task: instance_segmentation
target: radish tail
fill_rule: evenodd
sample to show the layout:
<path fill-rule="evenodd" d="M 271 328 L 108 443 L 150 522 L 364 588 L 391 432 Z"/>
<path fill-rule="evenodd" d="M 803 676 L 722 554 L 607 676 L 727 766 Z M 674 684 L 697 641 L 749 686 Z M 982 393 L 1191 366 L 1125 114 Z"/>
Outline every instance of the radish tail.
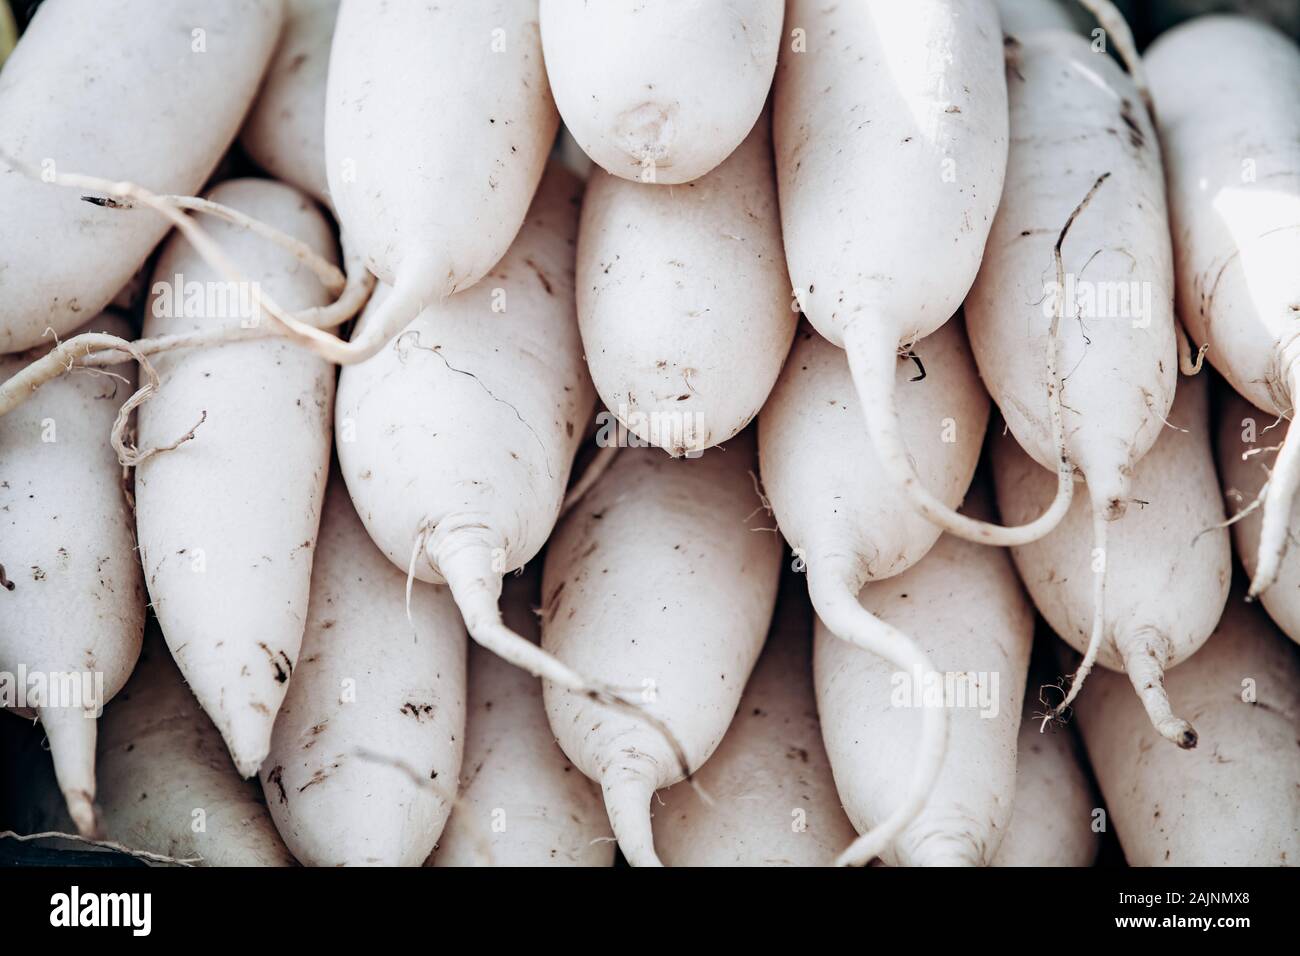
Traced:
<path fill-rule="evenodd" d="M 851 589 L 847 575 L 828 573 L 826 567 L 818 563 L 809 565 L 809 587 L 811 600 L 818 615 L 837 637 L 887 660 L 909 674 L 927 674 L 933 670 L 927 657 L 911 639 L 864 609 Z M 921 732 L 916 762 L 903 799 L 890 815 L 856 840 L 837 858 L 837 866 L 861 866 L 881 855 L 922 809 L 942 768 L 946 753 L 949 715 L 945 707 L 921 707 Z"/>
<path fill-rule="evenodd" d="M 1130 28 L 1123 15 L 1110 0 L 1079 0 L 1080 4 L 1094 17 L 1105 33 L 1109 35 L 1137 90 L 1149 117 L 1155 122 L 1155 110 L 1143 64 Z"/>
<path fill-rule="evenodd" d="M 1198 736 L 1191 724 L 1173 714 L 1164 683 L 1164 674 L 1168 659 L 1169 641 L 1151 628 L 1141 628 L 1134 633 L 1117 639 L 1117 646 L 1123 658 L 1127 673 L 1155 729 L 1164 737 L 1184 749 L 1191 749 L 1197 746 Z"/>
<path fill-rule="evenodd" d="M 1262 526 L 1255 573 L 1251 581 L 1247 596 L 1247 600 L 1253 600 L 1276 581 L 1282 560 L 1290 542 L 1290 520 L 1293 504 L 1300 481 L 1300 440 L 1289 433 L 1277 456 L 1263 492 L 1264 498 Z M 1300 381 L 1294 369 L 1289 377 L 1293 404 L 1300 391 Z"/>
<path fill-rule="evenodd" d="M 95 777 L 95 759 L 97 732 L 97 722 L 82 707 L 64 706 L 42 707 L 39 712 L 40 720 L 49 744 L 58 785 L 65 799 L 69 814 L 81 836 L 90 839 L 98 839 L 102 836 L 99 817 L 94 805 L 96 788 Z"/>
<path fill-rule="evenodd" d="M 0 831 L 0 840 L 12 840 L 22 843 L 40 840 L 64 840 L 81 844 L 112 850 L 144 861 L 190 867 L 203 862 L 203 857 L 180 858 L 133 848 L 115 841 L 89 838 L 76 834 L 57 831 L 44 831 L 32 833 L 19 834 L 11 830 Z"/>
<path fill-rule="evenodd" d="M 633 867 L 663 867 L 654 849 L 650 805 L 655 789 L 654 782 L 637 768 L 621 766 L 607 771 L 600 781 L 611 826 L 624 856 Z"/>
<path fill-rule="evenodd" d="M 1067 695 L 1055 710 L 1055 716 L 1061 718 L 1077 696 L 1094 665 L 1100 650 L 1105 628 L 1105 586 L 1108 557 L 1106 552 L 1109 522 L 1107 510 L 1094 501 L 1093 514 L 1094 540 L 1094 562 L 1100 559 L 1101 567 L 1093 570 L 1093 617 L 1089 642 L 1082 662 L 1073 676 Z"/>
<path fill-rule="evenodd" d="M 346 342 L 329 332 L 298 321 L 283 321 L 291 334 L 300 339 L 317 354 L 334 364 L 347 365 L 361 363 L 376 354 L 418 316 L 424 308 L 439 299 L 436 283 L 437 272 L 432 264 L 417 261 L 406 262 L 390 292 L 376 311 L 359 324 L 351 341 Z"/>
<path fill-rule="evenodd" d="M 83 358 L 93 352 L 110 349 L 129 355 L 138 355 L 133 343 L 106 333 L 91 332 L 78 335 L 58 343 L 55 347 L 32 361 L 21 370 L 0 383 L 0 417 L 12 411 L 33 395 L 43 385 L 67 373 Z M 145 358 L 137 358 L 143 365 L 151 367 Z M 152 376 L 156 390 L 157 374 Z"/>
<path fill-rule="evenodd" d="M 1180 371 L 1185 376 L 1195 376 L 1202 370 L 1204 358 L 1209 349 L 1208 343 L 1202 345 L 1197 349 L 1195 357 L 1192 356 L 1192 344 L 1189 336 L 1182 324 L 1177 322 L 1175 331 Z"/>
<path fill-rule="evenodd" d="M 270 338 L 285 334 L 269 323 L 246 329 L 240 326 L 222 326 L 184 333 L 178 333 L 134 340 L 132 350 L 121 346 L 101 348 L 75 360 L 76 367 L 102 367 L 118 363 L 137 354 L 148 356 L 179 350 L 209 348 L 240 341 Z M 377 279 L 366 268 L 362 259 L 350 251 L 344 237 L 344 252 L 347 270 L 344 288 L 336 300 L 327 305 L 307 308 L 291 313 L 296 320 L 320 329 L 336 328 L 357 315 L 363 308 L 373 292 Z M 69 362 L 61 367 L 63 371 L 70 371 L 75 363 Z M 76 342 L 80 336 L 67 342 Z"/>
<path fill-rule="evenodd" d="M 251 229 L 293 253 L 318 276 L 327 288 L 348 296 L 345 306 L 359 309 L 369 295 L 370 285 L 359 278 L 350 284 L 343 274 L 302 242 L 229 207 L 193 197 L 159 195 L 135 183 L 73 173 L 56 173 L 51 180 L 44 172 L 0 151 L 0 164 L 33 179 L 67 188 L 87 189 L 124 200 L 123 206 L 144 205 L 172 223 L 206 262 L 232 282 L 248 282 L 232 259 L 187 210 L 202 211 Z M 381 328 L 362 343 L 347 343 L 311 323 L 327 319 L 338 325 L 352 316 L 338 313 L 338 302 L 328 312 L 312 312 L 312 322 L 285 311 L 254 284 L 253 297 L 257 307 L 264 308 L 286 334 L 335 364 L 353 364 L 371 356 L 417 315 L 427 301 L 432 300 L 432 289 L 424 296 L 415 294 L 434 282 L 426 277 L 440 274 L 440 270 L 420 261 L 408 263 L 397 283 L 403 307 L 380 311 L 385 317 L 384 329 L 391 328 L 391 334 L 380 337 Z M 409 309 L 409 316 L 401 321 L 401 314 Z"/>
<path fill-rule="evenodd" d="M 1000 526 L 965 516 L 938 499 L 925 488 L 916 474 L 901 434 L 894 396 L 897 353 L 894 343 L 873 340 L 868 323 L 859 321 L 846 330 L 844 344 L 874 450 L 880 462 L 893 482 L 905 492 L 913 506 L 928 520 L 945 531 L 972 542 L 1003 547 L 1024 545 L 1040 539 L 1052 531 L 1068 512 L 1074 492 L 1072 470 L 1062 455 L 1056 495 L 1047 510 L 1034 521 L 1015 527 Z M 1058 449 L 1062 446 L 1058 411 L 1052 422 Z M 1059 387 L 1049 393 L 1059 405 Z M 1048 346 L 1054 357 L 1056 344 L 1053 335 Z"/>
<path fill-rule="evenodd" d="M 333 296 L 338 297 L 346 285 L 346 276 L 339 267 L 317 252 L 306 242 L 254 217 L 233 208 L 205 198 L 180 195 L 164 195 L 159 198 L 172 204 L 179 209 L 204 213 L 248 231 L 279 246 L 311 271 L 326 290 Z"/>
<path fill-rule="evenodd" d="M 1094 608 L 1090 638 L 1083 661 L 1074 675 L 1067 695 L 1052 714 L 1060 720 L 1081 689 L 1099 654 L 1105 623 L 1105 594 L 1107 522 L 1121 516 L 1127 506 L 1128 480 L 1126 476 L 1127 462 L 1094 461 L 1083 470 L 1089 482 L 1094 532 L 1094 562 L 1099 558 L 1102 566 L 1094 570 Z M 1060 392 L 1063 387 L 1055 362 L 1055 346 L 1064 310 L 1063 293 L 1066 281 L 1063 253 L 1064 242 L 1073 225 L 1112 173 L 1108 171 L 1099 176 L 1063 224 L 1053 248 L 1053 256 L 1058 290 L 1051 328 L 1050 367 L 1054 438 L 1060 436 Z M 1126 33 L 1127 25 L 1112 6 L 1108 5 L 1109 15 L 1116 16 Z M 1107 29 L 1108 25 L 1095 8 L 1088 7 Z M 1045 730 L 1048 721 L 1044 720 L 1040 732 Z"/>
<path fill-rule="evenodd" d="M 462 532 L 453 532 L 436 545 L 430 540 L 426 547 L 426 556 L 445 579 L 462 614 L 471 637 L 494 654 L 540 678 L 578 692 L 589 694 L 601 692 L 602 688 L 571 669 L 540 647 L 505 626 L 500 610 L 499 603 L 504 573 L 494 568 L 494 548 L 477 537 L 467 539 Z"/>
<path fill-rule="evenodd" d="M 660 734 L 672 750 L 683 778 L 690 779 L 691 771 L 684 749 L 664 722 L 605 684 L 588 678 L 564 664 L 556 657 L 504 625 L 499 604 L 504 572 L 494 569 L 498 549 L 483 539 L 480 527 L 473 530 L 465 527 L 441 534 L 430 534 L 425 549 L 425 555 L 446 581 L 453 598 L 461 612 L 470 636 L 483 647 L 510 663 L 543 680 L 551 682 L 649 725 Z"/>

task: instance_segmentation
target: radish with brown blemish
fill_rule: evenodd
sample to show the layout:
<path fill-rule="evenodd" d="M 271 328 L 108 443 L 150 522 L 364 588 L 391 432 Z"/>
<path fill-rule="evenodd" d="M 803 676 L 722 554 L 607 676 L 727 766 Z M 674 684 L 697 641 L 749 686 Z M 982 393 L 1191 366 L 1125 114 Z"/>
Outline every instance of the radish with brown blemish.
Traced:
<path fill-rule="evenodd" d="M 1151 46 L 1147 58 L 1156 105 L 1169 194 L 1179 313 L 1194 341 L 1207 345 L 1210 362 L 1245 399 L 1272 414 L 1290 418 L 1300 393 L 1300 267 L 1300 50 L 1284 35 L 1262 23 L 1242 17 L 1208 15 L 1171 30 Z M 1277 578 L 1290 541 L 1290 517 L 1300 478 L 1300 442 L 1283 443 L 1263 494 L 1263 518 L 1249 592 L 1252 597 L 1262 594 Z"/>
<path fill-rule="evenodd" d="M 1078 499 L 1060 526 L 1043 540 L 1013 549 L 1013 557 L 1036 606 L 1055 632 L 1079 652 L 1095 652 L 1102 667 L 1127 674 L 1159 735 L 1185 749 L 1197 746 L 1198 730 L 1172 709 L 1191 715 L 1190 703 L 1174 698 L 1165 672 L 1196 654 L 1209 637 L 1222 612 L 1231 580 L 1231 551 L 1211 446 L 1207 386 L 1203 376 L 1182 379 L 1170 417 L 1171 425 L 1135 467 L 1127 483 L 1127 509 L 1123 519 L 1114 523 L 1105 552 L 1089 552 L 1079 544 L 1086 539 L 1094 517 L 1086 500 Z M 1035 512 L 1051 494 L 1052 477 L 1034 462 L 1009 435 L 993 439 L 993 465 L 1001 511 L 1011 520 Z M 1094 581 L 1103 573 L 1109 581 L 1103 617 L 1093 601 Z"/>
<path fill-rule="evenodd" d="M 819 617 L 836 636 L 887 660 L 902 671 L 926 673 L 934 669 L 914 639 L 866 611 L 856 598 L 863 585 L 899 574 L 920 560 L 938 540 L 941 529 L 909 506 L 901 489 L 884 473 L 861 421 L 862 410 L 845 353 L 804 324 L 758 424 L 762 482 L 781 531 L 807 572 L 810 597 Z M 916 362 L 895 370 L 901 425 L 914 470 L 953 507 L 960 504 L 975 471 L 988 418 L 989 400 L 981 385 L 960 323 L 949 323 L 915 346 Z M 882 854 L 924 804 L 943 765 L 948 715 L 944 708 L 922 708 L 912 719 L 921 729 L 908 782 L 893 781 L 898 793 L 896 808 L 841 856 L 841 861 L 863 864 Z"/>
<path fill-rule="evenodd" d="M 797 321 L 782 249 L 768 117 L 765 113 L 735 152 L 712 171 L 687 185 L 666 190 L 600 174 L 590 181 L 583 206 L 578 245 L 577 292 L 579 324 L 593 381 L 605 406 L 637 437 L 676 456 L 699 453 L 734 436 L 752 420 L 767 398 L 792 341 Z"/>
<path fill-rule="evenodd" d="M 469 715 L 461 784 L 458 799 L 428 866 L 574 866 L 607 867 L 614 864 L 615 844 L 598 787 L 577 769 L 558 746 L 546 718 L 541 681 L 474 644 L 469 655 Z M 539 602 L 540 570 L 536 563 L 505 581 L 502 604 L 506 624 L 529 641 L 538 640 L 539 624 L 535 608 Z"/>
<path fill-rule="evenodd" d="M 659 722 L 659 727 L 635 714 L 614 713 L 550 681 L 543 686 L 548 719 L 562 749 L 584 774 L 601 785 L 613 830 L 625 857 L 633 865 L 659 865 L 652 830 L 653 794 L 699 768 L 724 738 L 768 631 L 777 589 L 781 551 L 778 536 L 763 526 L 762 502 L 754 486 L 754 439 L 749 431 L 693 460 L 674 460 L 652 449 L 625 449 L 582 501 L 562 520 L 547 550 L 543 575 L 542 646 L 567 666 L 609 685 L 637 692 L 645 713 Z"/>
<path fill-rule="evenodd" d="M 315 866 L 420 866 L 431 852 L 452 808 L 465 740 L 465 627 L 446 587 L 420 584 L 412 589 L 409 620 L 405 611 L 405 576 L 376 549 L 355 512 L 342 478 L 334 475 L 328 489 L 312 575 L 311 596 L 301 654 L 274 729 L 270 751 L 260 773 L 265 798 L 276 826 L 297 860 Z"/>
<path fill-rule="evenodd" d="M 158 448 L 193 430 L 190 441 L 140 463 L 136 473 L 137 528 L 142 562 L 154 611 L 183 675 L 225 738 L 241 775 L 254 775 L 268 752 L 273 724 L 296 663 L 308 609 L 311 569 L 328 469 L 334 370 L 323 360 L 279 336 L 211 348 L 179 350 L 155 359 L 162 382 L 158 396 L 139 410 L 140 443 Z M 179 234 L 169 241 L 156 264 L 144 334 L 180 333 L 266 321 L 245 286 L 226 282 Z M 287 252 L 269 247 L 253 232 L 222 222 L 209 226 L 220 246 L 258 287 L 291 309 L 324 304 L 326 295 L 312 273 Z M 332 261 L 335 254 L 330 227 L 313 202 L 293 188 L 267 180 L 241 179 L 220 184 L 209 196 L 270 223 L 301 240 Z"/>
<path fill-rule="evenodd" d="M 132 532 L 133 519 L 122 484 L 122 469 L 108 437 L 119 406 L 134 388 L 135 368 L 127 364 L 98 371 L 85 371 L 50 382 L 28 402 L 0 418 L 0 578 L 0 671 L 6 676 L 5 710 L 41 723 L 70 816 L 83 836 L 97 830 L 95 757 L 98 710 L 125 684 L 140 652 L 146 599 Z M 83 329 L 130 337 L 126 321 L 104 314 Z M 35 355 L 0 356 L 0 382 L 22 369 Z M 39 695 L 21 708 L 12 694 L 18 690 Z M 28 675 L 25 686 L 16 685 L 19 673 Z M 72 675 L 73 683 L 62 682 L 57 675 Z"/>
<path fill-rule="evenodd" d="M 603 0 L 599 4 L 575 0 L 540 0 L 540 18 L 547 73 L 558 109 L 576 142 L 597 165 L 621 179 L 672 185 L 691 182 L 713 170 L 737 148 L 757 120 L 771 85 L 781 39 L 783 0 L 730 0 L 726 3 L 701 3 L 696 0 Z"/>

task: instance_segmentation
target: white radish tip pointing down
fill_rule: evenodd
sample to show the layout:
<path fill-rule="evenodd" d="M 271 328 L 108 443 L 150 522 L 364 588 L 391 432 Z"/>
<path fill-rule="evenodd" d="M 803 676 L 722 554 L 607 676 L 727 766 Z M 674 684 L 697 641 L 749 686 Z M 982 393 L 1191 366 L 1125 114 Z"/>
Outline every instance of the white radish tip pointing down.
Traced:
<path fill-rule="evenodd" d="M 251 710 L 245 710 L 243 718 L 231 720 L 219 727 L 240 777 L 245 780 L 257 775 L 270 750 L 272 732 L 274 724 L 274 716 L 265 717 Z"/>
<path fill-rule="evenodd" d="M 621 766 L 608 769 L 602 777 L 601 785 L 611 825 L 624 856 L 632 866 L 663 867 L 653 846 L 653 832 L 650 803 L 655 791 L 654 780 L 636 768 Z"/>
<path fill-rule="evenodd" d="M 1198 735 L 1190 723 L 1173 714 L 1164 681 L 1168 642 L 1162 635 L 1146 630 L 1116 642 L 1124 661 L 1126 671 L 1155 729 L 1163 737 L 1183 749 L 1194 749 L 1198 742 Z"/>
<path fill-rule="evenodd" d="M 81 836 L 90 839 L 100 839 L 102 835 L 99 815 L 94 805 L 96 788 L 95 779 L 95 756 L 97 736 L 97 721 L 80 707 L 48 707 L 40 709 L 39 718 L 48 741 L 58 785 L 64 797 L 69 815 Z"/>

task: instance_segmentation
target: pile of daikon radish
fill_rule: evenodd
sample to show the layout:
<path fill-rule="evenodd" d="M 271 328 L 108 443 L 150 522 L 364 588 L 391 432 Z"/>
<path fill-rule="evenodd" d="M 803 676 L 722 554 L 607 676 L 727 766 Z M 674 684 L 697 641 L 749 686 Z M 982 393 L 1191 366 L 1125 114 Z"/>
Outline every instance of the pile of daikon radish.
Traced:
<path fill-rule="evenodd" d="M 730 0 L 454 0 L 439 5 L 328 0 L 44 0 L 0 69 L 0 702 L 45 741 L 0 763 L 11 840 L 86 844 L 160 863 L 292 865 L 611 865 L 618 850 L 631 865 L 1090 865 L 1112 828 L 1129 864 L 1278 865 L 1300 860 L 1300 461 L 1286 428 L 1300 389 L 1300 47 L 1267 20 L 1229 13 L 1188 18 L 1139 53 L 1122 11 L 1106 0 Z"/>

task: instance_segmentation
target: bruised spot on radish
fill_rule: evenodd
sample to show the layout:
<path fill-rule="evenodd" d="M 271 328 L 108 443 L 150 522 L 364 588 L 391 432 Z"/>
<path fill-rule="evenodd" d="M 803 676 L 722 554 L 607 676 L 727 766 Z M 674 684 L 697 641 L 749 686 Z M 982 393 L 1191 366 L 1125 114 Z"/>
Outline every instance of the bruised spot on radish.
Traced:
<path fill-rule="evenodd" d="M 267 783 L 277 787 L 280 801 L 283 805 L 288 803 L 287 794 L 282 780 L 283 768 L 281 765 L 277 765 L 267 776 Z"/>
<path fill-rule="evenodd" d="M 434 715 L 435 709 L 431 704 L 421 704 L 408 701 L 400 708 L 400 712 L 407 716 L 413 717 L 417 722 Z"/>
<path fill-rule="evenodd" d="M 258 646 L 266 653 L 271 664 L 275 671 L 275 680 L 279 683 L 283 684 L 287 682 L 292 673 L 293 666 L 287 654 L 282 650 L 275 652 L 264 642 L 259 642 Z M 282 667 L 281 660 L 284 662 Z"/>
<path fill-rule="evenodd" d="M 1145 137 L 1140 126 L 1133 116 L 1133 104 L 1125 97 L 1121 102 L 1121 108 L 1120 115 L 1121 119 L 1129 131 L 1130 142 L 1136 148 L 1140 149 L 1145 146 Z"/>
<path fill-rule="evenodd" d="M 300 794 L 310 787 L 321 783 L 328 779 L 341 765 L 341 761 L 336 761 L 326 768 L 318 769 L 307 782 L 296 790 Z"/>

